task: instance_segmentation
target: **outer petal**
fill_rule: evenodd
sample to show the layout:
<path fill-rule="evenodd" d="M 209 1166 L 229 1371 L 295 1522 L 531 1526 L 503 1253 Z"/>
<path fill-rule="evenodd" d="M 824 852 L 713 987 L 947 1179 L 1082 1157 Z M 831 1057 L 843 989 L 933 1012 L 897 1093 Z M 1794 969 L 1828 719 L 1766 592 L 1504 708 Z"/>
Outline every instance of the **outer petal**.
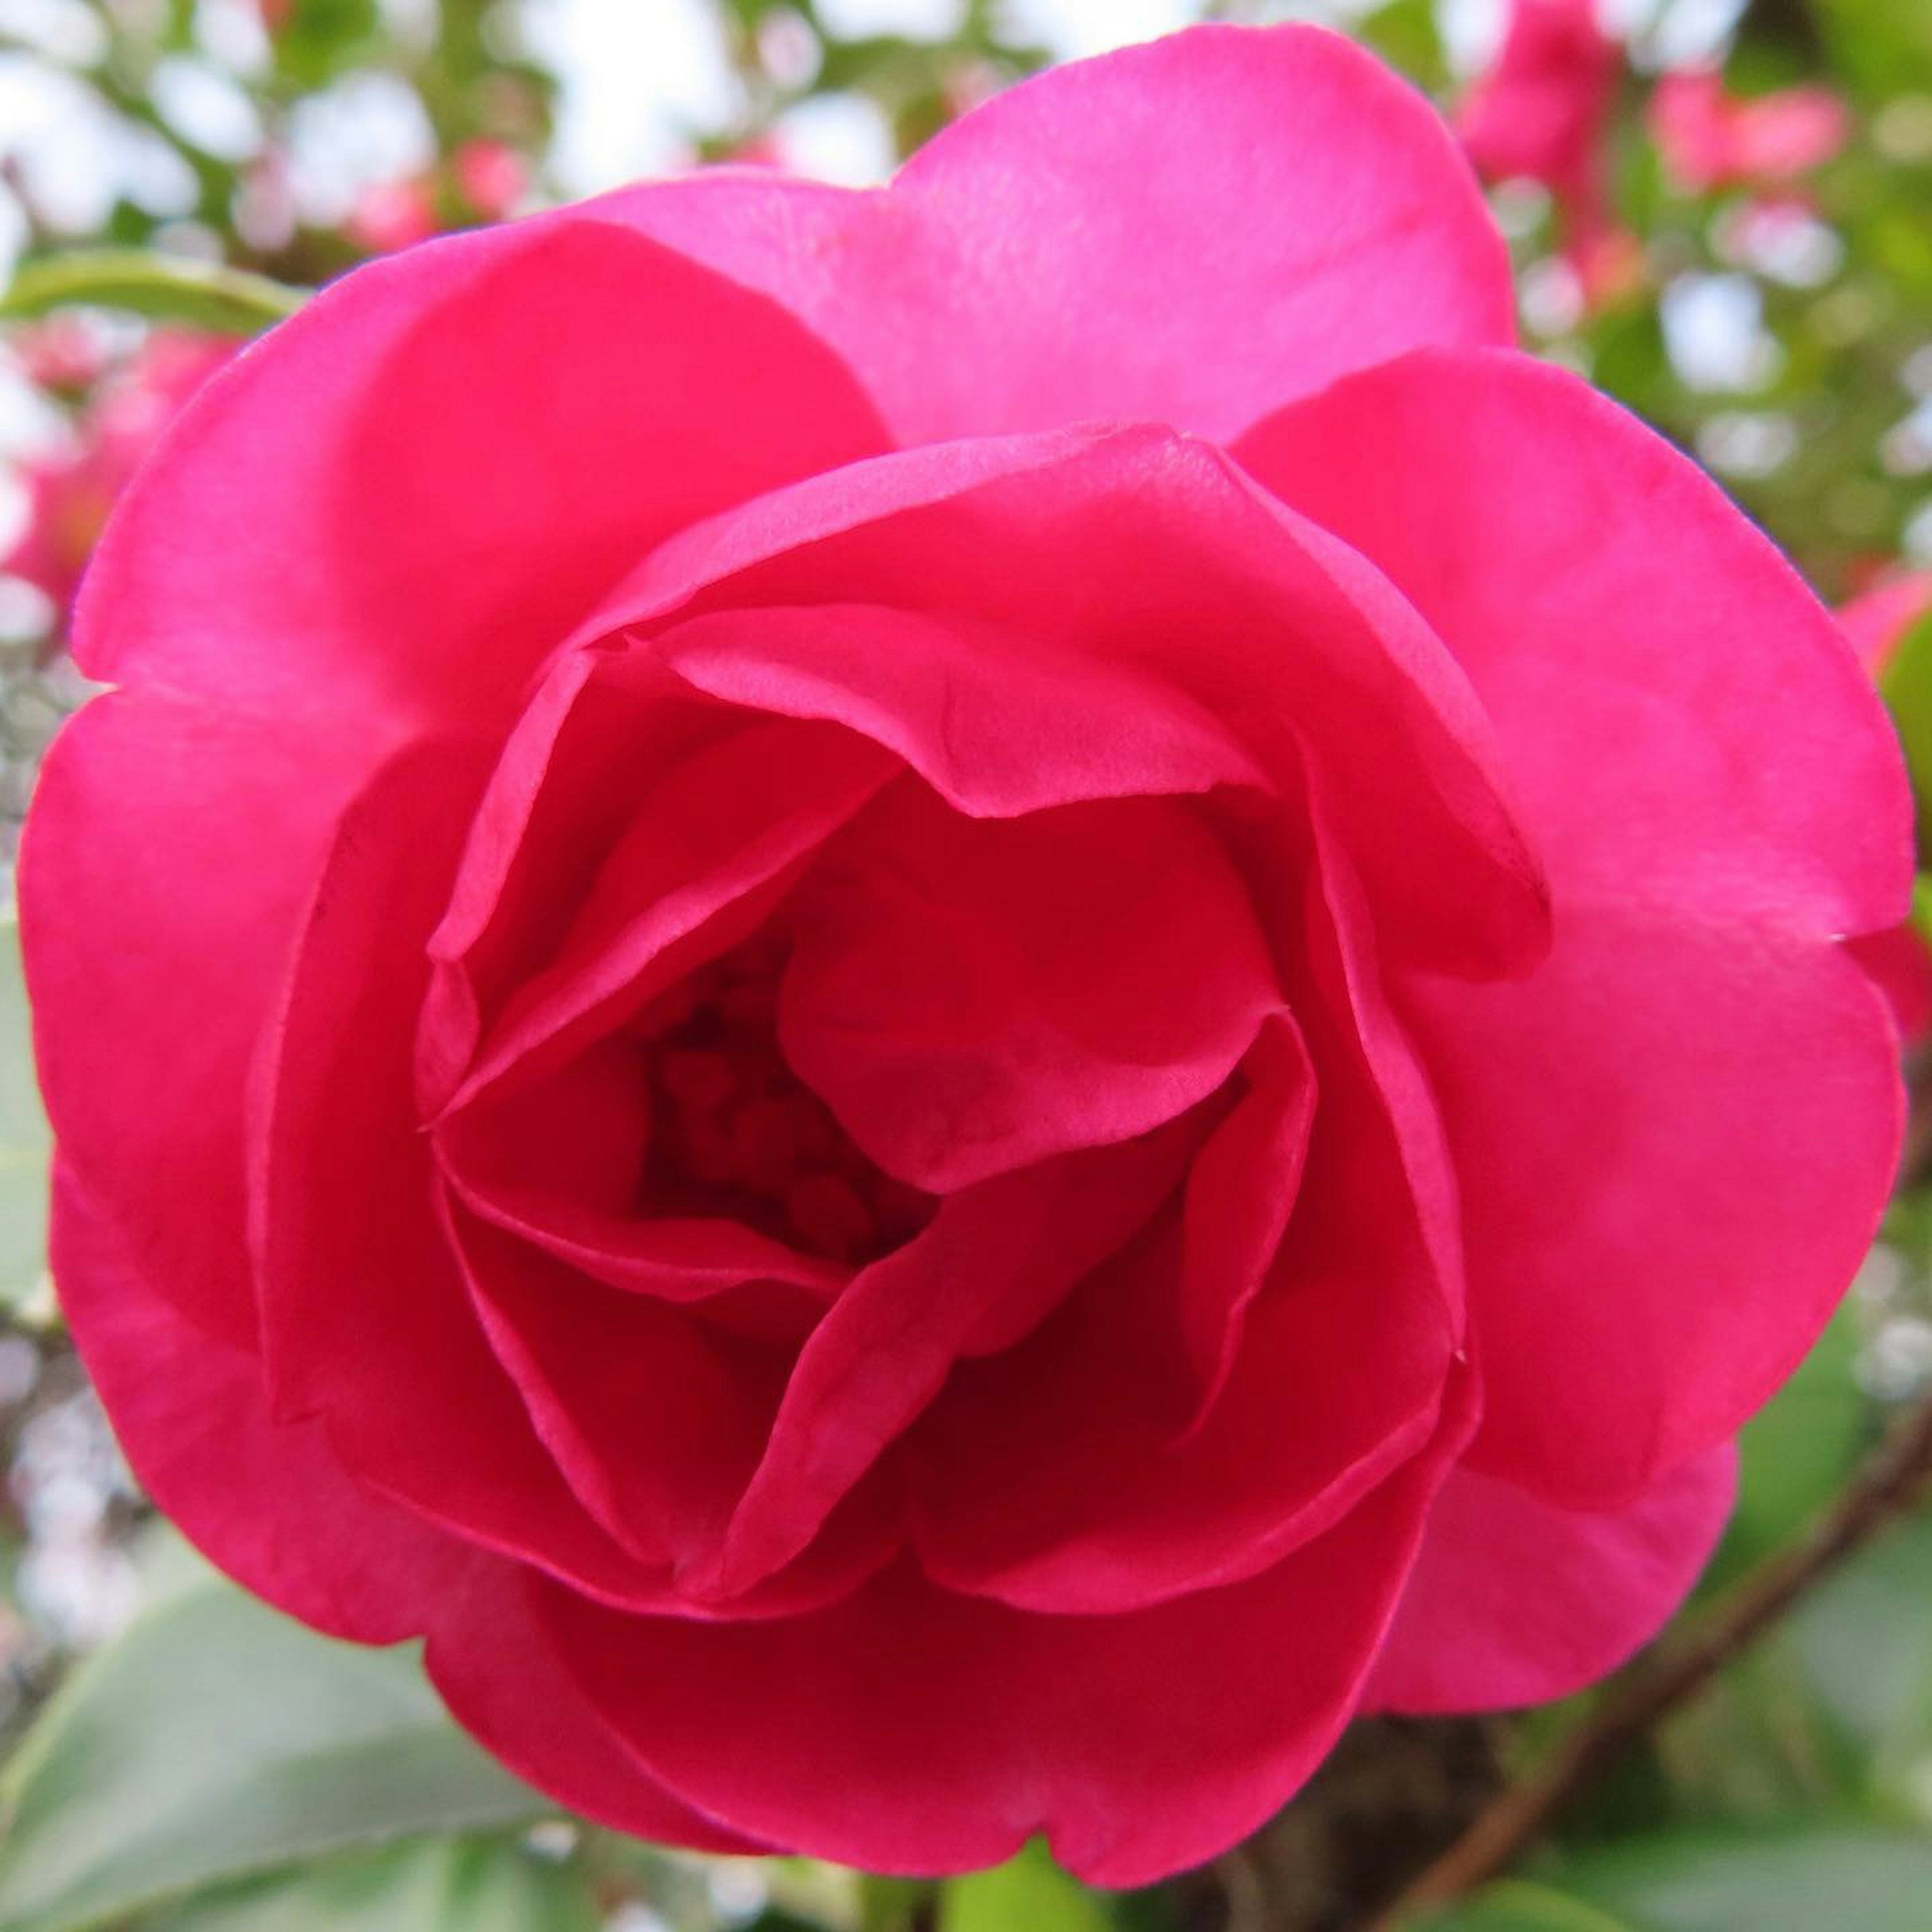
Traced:
<path fill-rule="evenodd" d="M 836 358 L 775 305 L 593 211 L 572 210 L 404 250 L 344 277 L 202 390 L 122 504 L 82 595 L 76 647 L 84 667 L 101 680 L 208 692 L 225 706 L 298 722 L 335 708 L 368 720 L 477 716 L 512 698 L 568 626 L 650 544 L 683 524 L 770 487 L 880 448 L 878 421 Z"/>
<path fill-rule="evenodd" d="M 96 1210 L 112 1222 L 149 1289 L 230 1345 L 253 1350 L 257 1326 L 244 1235 L 243 1114 L 250 1061 L 334 817 L 353 788 L 366 747 L 352 733 L 298 732 L 157 693 L 112 692 L 94 700 L 64 728 L 44 765 L 21 853 L 22 922 L 40 1079 L 58 1143 Z"/>
<path fill-rule="evenodd" d="M 1438 982 L 1412 990 L 1417 1026 L 1438 1086 L 1462 1184 L 1473 1331 L 1484 1369 L 1485 1417 L 1472 1460 L 1573 1508 L 1612 1508 L 1634 1498 L 1663 1471 L 1730 1437 L 1803 1358 L 1867 1251 L 1888 1191 L 1903 1121 L 1895 1036 L 1882 1000 L 1844 950 L 1786 937 L 1581 907 L 1559 919 L 1557 950 L 1534 978 L 1504 989 Z"/>
<path fill-rule="evenodd" d="M 1735 1497 L 1736 1454 L 1727 1444 L 1667 1473 L 1624 1510 L 1602 1514 L 1575 1513 L 1543 1502 L 1513 1484 L 1458 1469 L 1445 1482 L 1432 1510 L 1418 1562 L 1364 1697 L 1368 1706 L 1421 1714 L 1530 1705 L 1571 1694 L 1618 1666 L 1660 1628 L 1688 1592 L 1717 1544 Z"/>
<path fill-rule="evenodd" d="M 538 1624 L 533 1602 L 542 1587 L 530 1573 L 505 1562 L 478 1562 L 464 1588 L 452 1592 L 439 1606 L 424 1656 L 428 1673 L 454 1715 L 497 1757 L 570 1809 L 615 1829 L 653 1841 L 718 1853 L 758 1853 L 776 1849 L 729 1830 L 689 1807 L 647 1775 L 564 1666 L 555 1646 Z"/>
<path fill-rule="evenodd" d="M 1822 936 L 1881 928 L 1903 917 L 1910 871 L 1910 811 L 1894 733 L 1833 622 L 1773 548 L 1699 470 L 1630 416 L 1565 372 L 1513 355 L 1430 352 L 1364 374 L 1279 415 L 1242 441 L 1235 454 L 1263 482 L 1378 563 L 1458 658 L 1496 724 L 1510 779 L 1558 897 L 1683 906 L 1710 919 L 1752 918 Z"/>
<path fill-rule="evenodd" d="M 148 1283 L 116 1225 L 97 1211 L 70 1172 L 62 1167 L 56 1178 L 51 1262 L 83 1361 L 112 1419 L 118 1438 L 148 1495 L 212 1562 L 278 1607 L 328 1634 L 368 1642 L 391 1642 L 422 1632 L 433 1608 L 465 1581 L 477 1558 L 464 1544 L 356 1483 L 315 1423 L 278 1424 L 271 1418 L 262 1366 L 252 1355 L 193 1328 Z"/>
<path fill-rule="evenodd" d="M 651 1778 L 736 1830 L 872 1870 L 935 1873 L 980 1866 L 1010 1856 L 1030 1833 L 1043 1829 L 1060 1861 L 1094 1883 L 1133 1886 L 1210 1857 L 1253 1828 L 1291 1794 L 1324 1755 L 1350 1714 L 1410 1563 L 1420 1519 L 1460 1434 L 1449 1426 L 1431 1453 L 1415 1459 L 1319 1541 L 1252 1582 L 1129 1616 L 1100 1618 L 1037 1617 L 938 1591 L 902 1569 L 825 1611 L 766 1623 L 711 1625 L 614 1615 L 550 1587 L 542 1589 L 542 1628 L 588 1696 Z M 756 1715 L 753 1736 L 716 1720 L 723 1700 Z M 463 1658 L 446 1652 L 443 1682 L 464 1670 Z M 530 1752 L 506 1748 L 511 1761 L 532 1771 Z"/>
<path fill-rule="evenodd" d="M 1513 340 L 1511 286 L 1504 252 L 1462 157 L 1425 101 L 1343 38 L 1306 27 L 1258 31 L 1206 27 L 1058 70 L 1003 94 L 934 140 L 883 193 L 854 196 L 763 172 L 724 172 L 623 193 L 604 207 L 788 304 L 857 369 L 902 442 L 1034 429 L 1092 418 L 1139 418 L 1223 438 L 1292 397 L 1425 342 L 1470 345 Z"/>
<path fill-rule="evenodd" d="M 1558 907 L 1556 950 L 1534 978 L 1506 992 L 1416 980 L 1403 996 L 1443 1102 L 1464 1203 L 1472 1306 L 1488 1383 L 1480 1462 L 1576 1507 L 1607 1507 L 1635 1497 L 1656 1474 L 1731 1435 L 1803 1354 L 1864 1252 L 1893 1171 L 1900 1112 L 1894 1046 L 1881 1006 L 1831 940 L 1898 920 L 1910 872 L 1909 803 L 1892 731 L 1833 623 L 1769 546 L 1686 460 L 1569 376 L 1511 356 L 1422 354 L 1282 412 L 1242 443 L 1240 459 L 1290 500 L 1375 559 L 1457 655 L 1492 715 Z"/>
<path fill-rule="evenodd" d="M 440 1177 L 412 1105 L 411 1053 L 414 1022 L 428 971 L 422 945 L 445 901 L 457 841 L 480 778 L 478 754 L 464 743 L 430 740 L 398 756 L 354 802 L 320 880 L 261 1064 L 250 1180 L 265 1356 L 281 1418 L 324 1418 L 330 1440 L 359 1479 L 472 1540 L 557 1569 L 583 1586 L 631 1600 L 656 1600 L 662 1579 L 619 1550 L 568 1490 L 482 1337 L 442 1221 Z"/>

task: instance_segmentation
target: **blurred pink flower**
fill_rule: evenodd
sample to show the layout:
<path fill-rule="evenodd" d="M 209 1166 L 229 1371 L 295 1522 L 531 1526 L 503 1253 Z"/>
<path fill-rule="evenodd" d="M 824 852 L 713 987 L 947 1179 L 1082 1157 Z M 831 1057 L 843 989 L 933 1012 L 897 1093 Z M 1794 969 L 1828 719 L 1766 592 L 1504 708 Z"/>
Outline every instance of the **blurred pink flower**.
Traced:
<path fill-rule="evenodd" d="M 1472 88 L 1457 117 L 1458 131 L 1478 171 L 1491 182 L 1519 178 L 1542 183 L 1556 200 L 1567 256 L 1592 300 L 1613 293 L 1626 283 L 1635 242 L 1617 228 L 1610 212 L 1606 160 L 1606 130 L 1622 64 L 1622 50 L 1598 22 L 1594 0 L 1516 0 L 1496 62 Z"/>
<path fill-rule="evenodd" d="M 388 253 L 429 238 L 442 227 L 429 184 L 419 178 L 381 183 L 364 190 L 343 225 L 343 233 L 358 246 L 374 254 Z"/>
<path fill-rule="evenodd" d="M 118 497 L 168 424 L 206 379 L 235 352 L 233 341 L 182 331 L 160 330 L 151 335 L 124 371 L 103 387 L 81 416 L 73 447 L 28 466 L 24 476 L 29 508 L 24 529 L 0 568 L 36 586 L 64 612 L 70 604 L 89 556 Z"/>
<path fill-rule="evenodd" d="M 454 152 L 451 161 L 455 182 L 465 201 L 478 214 L 489 220 L 500 220 L 508 215 L 523 197 L 528 187 L 528 172 L 522 157 L 506 143 L 494 140 L 478 138 L 463 143 Z"/>
<path fill-rule="evenodd" d="M 1932 571 L 1896 572 L 1882 577 L 1858 597 L 1842 607 L 1838 614 L 1840 626 L 1867 670 L 1875 677 L 1882 675 L 1906 634 L 1921 617 L 1932 611 Z"/>
<path fill-rule="evenodd" d="M 1844 147 L 1851 131 L 1848 110 L 1837 95 L 1822 86 L 1802 86 L 1750 98 L 1728 92 L 1720 70 L 1708 67 L 1681 70 L 1664 76 L 1651 97 L 1648 124 L 1670 174 L 1687 189 L 1702 192 L 1729 187 L 1780 184 L 1797 180 L 1834 157 Z"/>
<path fill-rule="evenodd" d="M 39 320 L 18 330 L 11 338 L 11 349 L 29 380 L 40 389 L 57 392 L 79 392 L 97 380 L 102 373 L 104 358 L 99 340 L 88 326 L 72 314 L 58 314 Z"/>

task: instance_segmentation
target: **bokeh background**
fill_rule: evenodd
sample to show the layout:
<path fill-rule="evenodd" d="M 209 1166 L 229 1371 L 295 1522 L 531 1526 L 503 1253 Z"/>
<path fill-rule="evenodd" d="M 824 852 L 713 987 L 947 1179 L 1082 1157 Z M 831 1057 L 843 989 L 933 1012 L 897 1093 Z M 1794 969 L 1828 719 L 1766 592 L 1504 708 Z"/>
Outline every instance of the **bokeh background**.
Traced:
<path fill-rule="evenodd" d="M 62 649 L 74 590 L 115 496 L 175 411 L 280 297 L 418 238 L 722 157 L 863 184 L 977 100 L 1037 68 L 1204 19 L 1317 19 L 1374 45 L 1453 116 L 1515 251 L 1526 338 L 1620 398 L 1700 460 L 1799 562 L 1892 700 L 1923 785 L 1932 778 L 1932 0 L 0 0 L 0 871 L 9 864 L 40 749 L 86 688 Z M 1359 1725 L 1312 1787 L 1255 1842 L 1200 1874 L 1127 1899 L 1083 1892 L 1041 1856 L 938 1890 L 791 1861 L 759 1864 L 673 1857 L 559 1817 L 449 1729 L 407 1656 L 349 1651 L 286 1624 L 214 1579 L 152 1519 L 122 1463 L 62 1334 L 44 1268 L 44 1144 L 10 924 L 0 940 L 0 1932 L 161 1931 L 904 1932 L 1264 1932 L 1356 1928 L 1511 1780 L 1531 1776 L 1598 1702 L 1478 1721 Z M 1932 1513 L 1907 1496 L 1877 1534 L 1603 1769 L 1517 1870 L 1433 1924 L 1488 1932 L 1932 1932 Z M 1932 1388 L 1932 1159 L 1919 1119 L 1882 1241 L 1811 1360 L 1747 1437 L 1742 1502 L 1677 1642 L 1801 1543 L 1886 1432 Z M 1869 952 L 1894 1001 L 1915 1087 L 1932 1020 L 1932 952 L 1910 926 Z M 1753 676 L 1754 638 L 1738 633 L 1736 676 Z"/>

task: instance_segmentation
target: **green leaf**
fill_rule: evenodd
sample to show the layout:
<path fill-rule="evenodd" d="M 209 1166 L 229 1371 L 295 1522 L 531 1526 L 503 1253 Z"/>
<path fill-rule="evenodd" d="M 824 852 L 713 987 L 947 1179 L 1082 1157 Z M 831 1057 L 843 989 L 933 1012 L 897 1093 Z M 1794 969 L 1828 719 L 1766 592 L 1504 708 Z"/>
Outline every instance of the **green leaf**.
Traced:
<path fill-rule="evenodd" d="M 1564 1892 L 1648 1932 L 1924 1932 L 1932 1921 L 1932 1842 L 1905 1833 L 1853 1826 L 1825 1827 L 1759 1834 L 1706 1834 L 1658 1838 L 1605 1850 L 1567 1866 L 1561 1879 Z"/>
<path fill-rule="evenodd" d="M 1546 1880 L 1504 1880 L 1442 1912 L 1411 1922 L 1412 1932 L 1925 1932 L 1932 1919 L 1932 1841 L 1904 1833 L 1855 1826 L 1826 1826 L 1764 1833 L 1690 1833 L 1648 1837 L 1575 1857 Z"/>
<path fill-rule="evenodd" d="M 32 1302 L 42 1287 L 45 1271 L 50 1135 L 34 1078 L 28 1006 L 22 973 L 16 915 L 10 901 L 0 907 L 0 1305 L 15 1308 Z"/>
<path fill-rule="evenodd" d="M 1880 688 L 1896 721 L 1922 820 L 1932 818 L 1932 614 L 1912 626 L 1896 648 L 1880 679 Z"/>
<path fill-rule="evenodd" d="M 377 1652 L 317 1636 L 206 1571 L 181 1584 L 76 1673 L 43 1714 L 0 1780 L 9 1826 L 0 1848 L 0 1932 L 74 1932 L 232 1879 L 331 1852 L 430 1832 L 497 1828 L 542 1817 L 554 1808 L 502 1769 L 453 1726 L 426 1682 L 413 1647 Z"/>
<path fill-rule="evenodd" d="M 44 256 L 22 263 L 0 299 L 0 319 L 26 319 L 69 305 L 88 305 L 123 310 L 159 320 L 183 323 L 222 334 L 252 335 L 289 316 L 304 304 L 310 292 L 228 266 L 138 250 L 76 250 Z"/>
<path fill-rule="evenodd" d="M 1816 1588 L 1794 1611 L 1783 1636 L 1812 1696 L 1859 1746 L 1871 1795 L 1901 1811 L 1924 1812 L 1923 1767 L 1932 1757 L 1932 1520 L 1922 1516 L 1899 1524 Z"/>
<path fill-rule="evenodd" d="M 1088 1890 L 1054 1865 L 1043 1845 L 1036 1841 L 1003 1866 L 947 1881 L 942 1889 L 938 1920 L 939 1932 L 1012 1932 L 1021 1927 L 1030 1932 L 1112 1932 L 1113 1921 L 1103 1897 Z"/>
<path fill-rule="evenodd" d="M 146 1922 L 143 1932 L 596 1932 L 601 1920 L 588 1884 L 574 1866 L 542 1861 L 512 1843 L 440 1839 L 329 1860 L 317 1868 L 229 1886 Z"/>
<path fill-rule="evenodd" d="M 1540 1883 L 1510 1878 L 1490 1885 L 1474 1898 L 1442 1912 L 1413 1922 L 1413 1932 L 1645 1932 L 1627 1922 Z"/>
<path fill-rule="evenodd" d="M 1861 1332 L 1855 1308 L 1840 1309 L 1804 1362 L 1772 1400 L 1742 1432 L 1738 1501 L 1717 1557 L 1702 1582 L 1706 1589 L 1723 1588 L 1798 1534 L 1833 1498 L 1876 1434 L 1872 1407 L 1855 1378 Z"/>

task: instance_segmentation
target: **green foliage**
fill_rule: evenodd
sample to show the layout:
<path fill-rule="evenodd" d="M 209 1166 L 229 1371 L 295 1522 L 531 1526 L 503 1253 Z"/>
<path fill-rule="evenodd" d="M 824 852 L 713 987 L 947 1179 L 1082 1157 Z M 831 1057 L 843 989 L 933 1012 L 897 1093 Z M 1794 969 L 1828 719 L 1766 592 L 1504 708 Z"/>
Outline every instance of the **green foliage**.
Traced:
<path fill-rule="evenodd" d="M 497 1840 L 428 1840 L 376 1852 L 330 1859 L 304 1871 L 229 1886 L 144 1922 L 143 1932 L 596 1932 L 601 1922 L 593 1893 L 573 1864 L 540 1860 L 516 1845 Z"/>
<path fill-rule="evenodd" d="M 944 1887 L 938 1918 L 938 1932 L 1013 1932 L 1023 1927 L 1029 1932 L 1111 1932 L 1114 1922 L 1102 1895 L 1088 1891 L 1054 1864 L 1043 1845 L 1035 1842 L 1008 1863 L 989 1870 L 952 1880 Z"/>
<path fill-rule="evenodd" d="M 0 1932 L 76 1932 L 242 1875 L 271 1871 L 327 1853 L 423 1834 L 499 1828 L 542 1817 L 550 1808 L 456 1730 L 429 1688 L 413 1650 L 372 1651 L 318 1637 L 205 1570 L 191 1574 L 64 1685 L 8 1766 L 0 1789 L 8 1821 L 0 1863 Z"/>
<path fill-rule="evenodd" d="M 1881 680 L 1882 688 L 1897 724 L 1918 802 L 1922 825 L 1932 821 L 1932 613 L 1914 623 L 1894 650 Z"/>
<path fill-rule="evenodd" d="M 131 249 L 77 250 L 40 257 L 22 265 L 0 298 L 0 320 L 16 320 L 41 316 L 61 308 L 81 305 L 117 309 L 155 320 L 191 326 L 215 333 L 250 336 L 293 314 L 308 298 L 308 291 L 284 286 L 262 275 L 208 262 Z"/>
<path fill-rule="evenodd" d="M 1828 1827 L 1774 1834 L 1684 1834 L 1634 1840 L 1567 1864 L 1547 1880 L 1502 1880 L 1458 1908 L 1416 1922 L 1416 1932 L 1925 1932 L 1932 1911 L 1932 1843 L 1917 1837 L 1862 1827 Z"/>
<path fill-rule="evenodd" d="M 1798 1534 L 1836 1493 L 1878 1433 L 1871 1405 L 1854 1379 L 1861 1336 L 1858 1310 L 1842 1308 L 1803 1364 L 1768 1406 L 1746 1426 L 1741 1438 L 1738 1498 L 1724 1540 L 1703 1582 L 1707 1592 L 1726 1586 Z"/>

